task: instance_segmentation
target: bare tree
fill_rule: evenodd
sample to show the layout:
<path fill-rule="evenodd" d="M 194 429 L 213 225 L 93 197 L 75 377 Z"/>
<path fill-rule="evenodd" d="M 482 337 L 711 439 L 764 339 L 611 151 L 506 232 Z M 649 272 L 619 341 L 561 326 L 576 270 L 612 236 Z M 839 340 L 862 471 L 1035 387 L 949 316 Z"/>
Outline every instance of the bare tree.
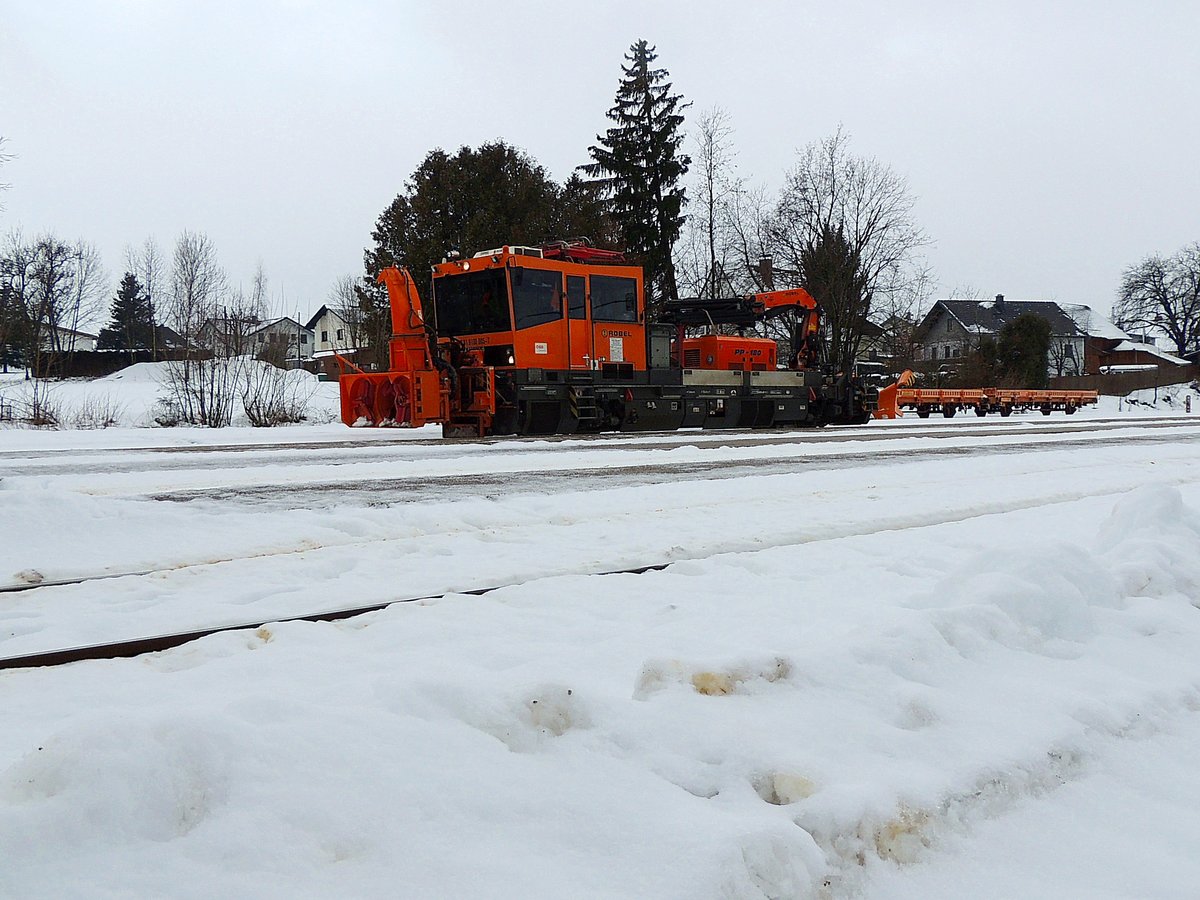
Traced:
<path fill-rule="evenodd" d="M 8 232 L 0 252 L 0 353 L 6 373 L 10 358 L 24 361 L 25 355 L 22 351 L 27 345 L 28 316 L 34 255 L 32 246 L 26 243 L 18 229 Z"/>
<path fill-rule="evenodd" d="M 1164 334 L 1174 342 L 1178 353 L 1194 351 L 1200 343 L 1200 242 L 1194 242 L 1168 257 L 1154 254 L 1123 272 L 1118 300 L 1114 308 L 1114 322 L 1124 330 L 1151 330 Z"/>
<path fill-rule="evenodd" d="M 933 294 L 934 286 L 932 275 L 927 268 L 917 267 L 913 273 L 904 272 L 900 284 L 890 285 L 878 293 L 870 319 L 882 328 L 882 332 L 876 343 L 880 356 L 892 365 L 895 375 L 903 370 L 912 368 L 917 361 L 918 350 L 915 335 L 922 310 L 928 306 Z"/>
<path fill-rule="evenodd" d="M 148 237 L 140 248 L 127 247 L 125 252 L 126 262 L 126 270 L 134 274 L 142 285 L 150 310 L 152 328 L 151 333 L 151 344 L 152 358 L 157 359 L 159 352 L 159 334 L 160 312 L 167 275 L 167 262 L 162 251 L 152 237 Z"/>
<path fill-rule="evenodd" d="M 237 394 L 240 357 L 215 360 L 211 349 L 204 346 L 203 338 L 206 328 L 211 329 L 228 306 L 230 299 L 226 274 L 218 263 L 214 245 L 206 235 L 185 231 L 177 241 L 173 256 L 168 309 L 169 320 L 184 342 L 182 358 L 170 363 L 168 371 L 166 409 L 159 417 L 159 422 L 178 421 L 218 428 L 229 424 Z"/>
<path fill-rule="evenodd" d="M 68 328 L 75 333 L 84 323 L 97 321 L 103 316 L 110 285 L 110 279 L 98 250 L 95 246 L 81 239 L 72 246 L 72 260 L 74 268 L 72 296 L 69 305 Z M 71 350 L 78 349 L 73 337 L 69 345 Z"/>
<path fill-rule="evenodd" d="M 13 158 L 11 154 L 7 153 L 4 149 L 7 139 L 0 135 L 0 165 L 5 164 Z M 10 189 L 11 185 L 4 182 L 0 182 L 0 196 L 5 191 Z M 0 202 L 0 211 L 4 210 L 4 205 Z"/>
<path fill-rule="evenodd" d="M 342 349 L 358 349 L 365 336 L 365 316 L 357 289 L 361 281 L 352 275 L 347 274 L 338 278 L 330 289 L 326 303 L 342 321 L 347 329 L 344 342 L 339 342 Z"/>
<path fill-rule="evenodd" d="M 833 136 L 804 147 L 794 168 L 789 172 L 771 221 L 768 252 L 787 269 L 799 272 L 802 285 L 817 299 L 824 311 L 830 360 L 847 367 L 857 352 L 863 336 L 864 324 L 885 293 L 911 289 L 924 270 L 915 256 L 929 240 L 913 218 L 914 199 L 904 178 L 876 159 L 856 156 L 850 152 L 848 135 L 839 129 Z"/>
<path fill-rule="evenodd" d="M 64 322 L 70 320 L 75 289 L 74 247 L 47 233 L 26 245 L 17 234 L 12 237 L 5 255 L 10 289 L 23 306 L 22 319 L 23 356 L 31 386 L 29 408 L 22 417 L 36 425 L 55 424 L 56 417 L 49 403 L 49 387 L 45 376 L 60 375 L 63 353 L 72 346 L 64 338 Z"/>
<path fill-rule="evenodd" d="M 733 131 L 728 114 L 722 108 L 714 107 L 701 115 L 695 137 L 695 175 L 694 194 L 699 213 L 688 218 L 679 250 L 680 279 L 686 290 L 701 296 L 720 296 L 735 292 L 727 273 L 731 249 L 731 237 L 728 225 L 730 200 L 742 185 L 733 175 L 734 157 L 732 141 Z"/>
<path fill-rule="evenodd" d="M 227 291 L 227 277 L 217 260 L 215 247 L 206 235 L 186 231 L 179 237 L 174 250 L 167 310 L 168 320 L 189 349 L 195 347 L 204 324 L 221 306 Z"/>

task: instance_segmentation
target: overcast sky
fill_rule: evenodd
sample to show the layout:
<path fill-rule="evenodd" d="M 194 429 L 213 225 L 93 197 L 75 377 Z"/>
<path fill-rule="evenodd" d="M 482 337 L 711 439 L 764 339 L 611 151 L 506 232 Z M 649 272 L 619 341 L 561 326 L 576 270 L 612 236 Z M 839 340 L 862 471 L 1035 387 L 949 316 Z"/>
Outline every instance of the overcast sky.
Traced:
<path fill-rule="evenodd" d="M 116 282 L 126 247 L 152 235 L 168 250 L 183 228 L 210 235 L 232 279 L 248 286 L 257 260 L 264 262 L 278 309 L 315 311 L 339 274 L 359 272 L 373 222 L 428 151 L 502 138 L 526 150 L 561 181 L 585 158 L 616 92 L 624 52 L 640 37 L 654 44 L 678 91 L 694 104 L 688 116 L 719 105 L 732 117 L 740 176 L 776 190 L 800 147 L 844 126 L 857 153 L 877 157 L 906 177 L 917 199 L 916 216 L 935 242 L 927 254 L 944 294 L 959 287 L 1110 308 L 1121 269 L 1153 251 L 1170 252 L 1200 237 L 1200 4 L 1194 0 L 1147 2 L 830 2 L 430 3 L 97 0 L 91 3 L 0 0 L 0 133 L 15 158 L 1 168 L 0 228 L 86 239 L 98 245 Z"/>

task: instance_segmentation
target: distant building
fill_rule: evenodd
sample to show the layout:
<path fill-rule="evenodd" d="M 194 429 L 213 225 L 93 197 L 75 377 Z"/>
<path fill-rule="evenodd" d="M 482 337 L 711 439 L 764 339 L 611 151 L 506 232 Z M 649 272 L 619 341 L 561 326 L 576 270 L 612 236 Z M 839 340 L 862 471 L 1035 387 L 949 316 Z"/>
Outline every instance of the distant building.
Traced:
<path fill-rule="evenodd" d="M 290 317 L 281 317 L 261 324 L 248 334 L 249 353 L 279 363 L 286 363 L 287 367 L 295 368 L 313 357 L 314 335 L 311 330 Z"/>
<path fill-rule="evenodd" d="M 1007 300 L 1001 293 L 992 300 L 968 299 L 939 299 L 916 327 L 913 338 L 920 359 L 927 361 L 953 360 L 966 355 L 978 347 L 983 337 L 997 339 L 1005 325 L 1025 313 L 1037 314 L 1049 323 L 1051 332 L 1051 345 L 1047 363 L 1049 375 L 1081 375 L 1084 371 L 1085 334 L 1070 315 L 1054 301 Z"/>
<path fill-rule="evenodd" d="M 50 326 L 44 333 L 42 339 L 42 350 L 47 351 L 60 351 L 64 352 L 87 351 L 94 351 L 98 335 L 67 328 Z"/>
<path fill-rule="evenodd" d="M 1085 335 L 1084 368 L 1083 374 L 1096 374 L 1109 371 L 1116 367 L 1140 367 L 1153 366 L 1158 368 L 1190 365 L 1190 361 L 1157 348 L 1153 337 L 1141 336 L 1132 336 L 1086 305 L 1062 304 L 1063 310 L 1074 319 L 1078 327 Z"/>
<path fill-rule="evenodd" d="M 359 330 L 352 325 L 341 312 L 326 305 L 322 306 L 308 321 L 305 326 L 314 334 L 313 358 L 319 362 L 322 370 L 330 374 L 337 374 L 338 370 L 335 356 L 340 356 L 346 359 L 353 361 L 363 347 Z"/>

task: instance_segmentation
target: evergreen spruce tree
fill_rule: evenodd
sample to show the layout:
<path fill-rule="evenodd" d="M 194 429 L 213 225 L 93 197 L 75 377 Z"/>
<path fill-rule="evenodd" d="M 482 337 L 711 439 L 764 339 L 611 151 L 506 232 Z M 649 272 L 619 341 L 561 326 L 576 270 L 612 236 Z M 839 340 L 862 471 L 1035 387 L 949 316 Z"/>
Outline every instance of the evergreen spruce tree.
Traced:
<path fill-rule="evenodd" d="M 154 319 L 152 305 L 134 273 L 126 272 L 110 307 L 111 324 L 100 331 L 97 341 L 98 349 L 134 350 L 151 348 L 153 344 Z"/>
<path fill-rule="evenodd" d="M 610 213 L 623 233 L 627 250 L 640 260 L 646 272 L 647 302 L 652 319 L 665 299 L 677 299 L 678 292 L 672 254 L 685 218 L 681 212 L 687 199 L 681 183 L 691 159 L 679 151 L 684 139 L 680 131 L 686 106 L 680 95 L 671 93 L 667 70 L 652 67 L 657 58 L 656 49 L 641 39 L 631 46 L 613 107 L 606 114 L 615 124 L 588 150 L 594 162 L 581 168 L 604 187 L 610 202 Z"/>

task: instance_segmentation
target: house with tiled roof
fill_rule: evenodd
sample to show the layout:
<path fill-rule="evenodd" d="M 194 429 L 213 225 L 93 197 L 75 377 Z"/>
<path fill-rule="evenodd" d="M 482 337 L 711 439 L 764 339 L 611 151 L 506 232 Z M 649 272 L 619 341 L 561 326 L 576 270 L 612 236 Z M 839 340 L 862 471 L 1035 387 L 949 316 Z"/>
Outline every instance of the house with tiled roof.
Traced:
<path fill-rule="evenodd" d="M 1049 322 L 1051 333 L 1051 347 L 1048 356 L 1048 370 L 1050 375 L 1076 375 L 1084 373 L 1085 335 L 1072 316 L 1054 301 L 1008 300 L 1000 293 L 992 300 L 970 299 L 939 299 L 917 326 L 914 337 L 920 359 L 927 361 L 953 360 L 968 354 L 978 347 L 983 337 L 997 339 L 1004 326 L 1022 314 L 1033 313 Z"/>

